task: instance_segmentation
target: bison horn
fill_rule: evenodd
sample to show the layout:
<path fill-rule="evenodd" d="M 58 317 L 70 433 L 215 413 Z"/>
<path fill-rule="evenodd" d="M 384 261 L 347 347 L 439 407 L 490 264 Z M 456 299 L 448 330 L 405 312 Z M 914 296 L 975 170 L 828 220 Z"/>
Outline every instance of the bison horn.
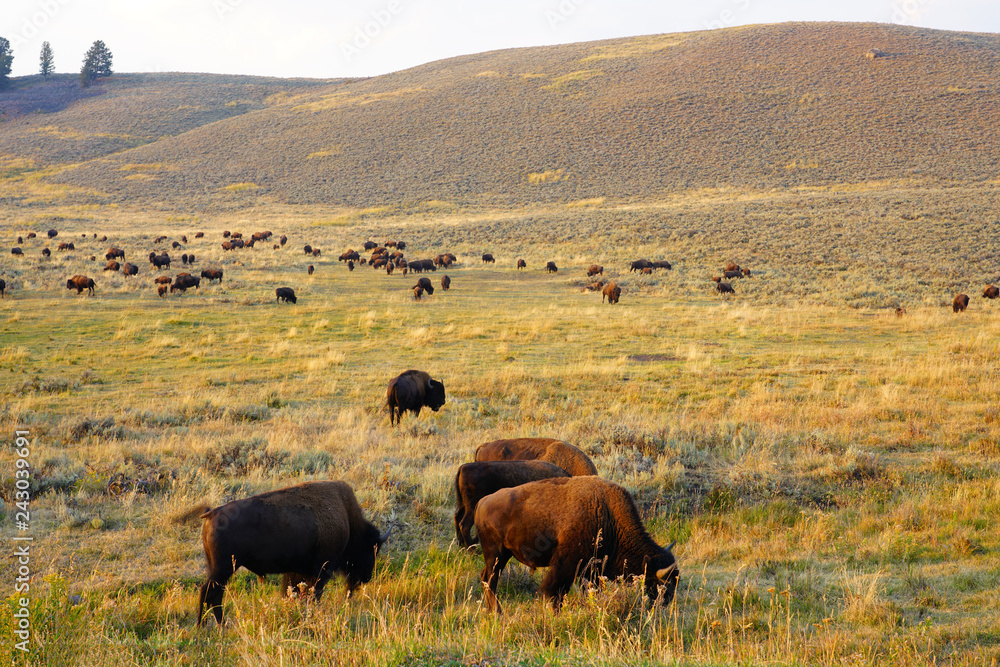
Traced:
<path fill-rule="evenodd" d="M 395 528 L 394 524 L 384 533 L 380 535 L 379 539 L 379 543 L 385 543 L 391 535 Z"/>
<path fill-rule="evenodd" d="M 677 543 L 675 539 L 669 546 L 666 547 L 667 552 L 668 551 L 672 551 L 673 548 L 676 544 Z"/>
<path fill-rule="evenodd" d="M 656 573 L 656 578 L 662 581 L 666 579 L 669 574 L 673 571 L 677 569 L 676 562 L 667 567 L 659 570 Z"/>

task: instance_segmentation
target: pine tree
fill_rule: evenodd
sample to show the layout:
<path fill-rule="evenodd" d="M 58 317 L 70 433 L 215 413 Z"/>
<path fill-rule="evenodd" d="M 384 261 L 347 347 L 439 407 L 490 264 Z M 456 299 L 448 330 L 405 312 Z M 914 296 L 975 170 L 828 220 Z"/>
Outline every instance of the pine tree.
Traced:
<path fill-rule="evenodd" d="M 6 87 L 9 82 L 9 75 L 11 71 L 13 56 L 11 53 L 11 48 L 10 43 L 6 38 L 0 37 L 0 88 Z"/>
<path fill-rule="evenodd" d="M 41 48 L 40 57 L 40 73 L 43 77 L 47 77 L 54 72 L 54 65 L 53 52 L 50 44 L 48 41 L 44 41 Z"/>
<path fill-rule="evenodd" d="M 87 52 L 81 70 L 81 85 L 86 88 L 93 83 L 98 77 L 110 77 L 112 74 L 112 54 L 102 40 L 96 40 Z"/>

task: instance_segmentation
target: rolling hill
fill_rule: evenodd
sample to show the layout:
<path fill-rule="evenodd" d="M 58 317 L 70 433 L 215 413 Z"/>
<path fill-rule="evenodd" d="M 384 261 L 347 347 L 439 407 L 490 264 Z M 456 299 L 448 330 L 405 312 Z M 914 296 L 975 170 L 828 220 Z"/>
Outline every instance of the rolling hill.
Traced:
<path fill-rule="evenodd" d="M 144 92 L 126 76 L 105 83 L 107 94 L 80 99 L 44 116 L 21 116 L 0 126 L 0 155 L 65 166 L 47 179 L 85 189 L 104 202 L 137 202 L 166 207 L 239 207 L 261 202 L 366 206 L 434 200 L 514 206 L 534 202 L 566 202 L 590 198 L 649 199 L 684 190 L 721 187 L 760 189 L 881 181 L 942 184 L 983 182 L 996 178 L 1000 139 L 993 130 L 999 122 L 1000 36 L 877 24 L 792 23 L 492 52 L 449 59 L 370 79 L 336 82 L 263 80 L 199 75 L 158 75 L 143 79 Z M 884 55 L 873 59 L 864 56 L 873 47 Z"/>

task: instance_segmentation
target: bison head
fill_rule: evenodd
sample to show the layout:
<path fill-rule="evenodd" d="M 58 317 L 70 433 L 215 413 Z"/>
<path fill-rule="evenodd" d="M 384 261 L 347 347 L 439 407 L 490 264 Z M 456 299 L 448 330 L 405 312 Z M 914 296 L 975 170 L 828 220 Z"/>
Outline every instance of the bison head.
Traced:
<path fill-rule="evenodd" d="M 671 602 L 674 596 L 679 578 L 679 570 L 675 558 L 672 553 L 672 549 L 676 541 L 663 550 L 660 554 L 645 557 L 645 592 L 651 601 L 659 600 L 664 607 Z"/>
<path fill-rule="evenodd" d="M 430 379 L 428 383 L 425 401 L 425 405 L 434 411 L 438 411 L 446 402 L 444 386 L 442 382 Z"/>

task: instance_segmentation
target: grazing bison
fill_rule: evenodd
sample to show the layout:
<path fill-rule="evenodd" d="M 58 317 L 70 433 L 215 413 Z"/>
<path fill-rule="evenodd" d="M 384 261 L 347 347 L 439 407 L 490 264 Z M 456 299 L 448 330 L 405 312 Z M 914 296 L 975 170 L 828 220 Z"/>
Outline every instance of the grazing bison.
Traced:
<path fill-rule="evenodd" d="M 390 425 L 400 423 L 403 412 L 409 411 L 418 417 L 422 407 L 429 407 L 436 413 L 445 402 L 445 388 L 442 382 L 431 379 L 427 372 L 416 370 L 408 370 L 391 380 L 388 386 L 386 396 L 386 404 L 390 413 Z"/>
<path fill-rule="evenodd" d="M 433 295 L 434 292 L 434 288 L 430 281 L 430 279 L 425 277 L 421 277 L 418 282 L 414 287 L 420 287 L 429 295 Z"/>
<path fill-rule="evenodd" d="M 47 235 L 50 239 L 55 237 L 58 235 L 58 231 L 54 229 L 50 229 L 47 231 Z"/>
<path fill-rule="evenodd" d="M 650 268 L 656 269 L 663 268 L 661 269 L 672 270 L 672 266 L 669 261 L 664 260 L 652 261 L 652 267 Z"/>
<path fill-rule="evenodd" d="M 170 267 L 171 260 L 168 254 L 164 253 L 160 255 L 156 255 L 152 252 L 150 255 L 150 263 L 159 270 L 165 268 L 169 269 Z"/>
<path fill-rule="evenodd" d="M 634 271 L 639 272 L 644 268 L 652 268 L 652 262 L 646 259 L 640 259 L 633 261 L 630 265 L 630 272 Z"/>
<path fill-rule="evenodd" d="M 349 249 L 343 253 L 339 256 L 338 261 L 348 261 L 352 260 L 357 261 L 360 257 L 359 253 L 353 249 Z"/>
<path fill-rule="evenodd" d="M 166 285 L 158 285 L 157 289 L 158 293 L 158 296 L 164 299 L 168 291 L 168 286 Z"/>
<path fill-rule="evenodd" d="M 204 237 L 204 233 L 202 232 L 198 232 L 193 236 L 196 238 L 202 238 Z"/>
<path fill-rule="evenodd" d="M 241 232 L 234 232 L 231 234 L 231 238 L 236 239 L 242 239 L 242 235 L 243 236 Z"/>
<path fill-rule="evenodd" d="M 982 296 L 983 298 L 994 299 L 1000 297 L 1000 289 L 996 286 L 992 285 L 988 285 L 983 291 Z"/>
<path fill-rule="evenodd" d="M 5 298 L 5 292 L 7 285 L 5 281 L 6 280 L 0 279 L 0 298 Z"/>
<path fill-rule="evenodd" d="M 172 281 L 171 276 L 159 276 L 154 279 L 154 283 L 156 284 L 168 286 Z"/>
<path fill-rule="evenodd" d="M 63 242 L 58 245 L 57 250 L 62 251 L 75 250 L 75 245 L 71 242 Z"/>
<path fill-rule="evenodd" d="M 516 265 L 517 269 L 521 269 L 526 268 L 526 263 L 524 259 L 518 259 Z"/>
<path fill-rule="evenodd" d="M 406 247 L 406 243 L 402 241 L 398 241 L 396 245 L 397 250 L 404 250 Z"/>
<path fill-rule="evenodd" d="M 620 298 L 621 293 L 621 289 L 615 282 L 610 282 L 602 289 L 602 303 L 604 302 L 606 297 L 609 304 L 617 304 Z"/>
<path fill-rule="evenodd" d="M 652 273 L 652 268 L 650 267 L 645 267 L 641 269 L 640 273 L 643 275 L 651 275 Z"/>
<path fill-rule="evenodd" d="M 187 244 L 189 243 L 188 239 L 186 235 L 182 235 L 181 240 L 183 244 Z"/>
<path fill-rule="evenodd" d="M 752 277 L 750 268 L 742 268 L 742 273 L 744 277 Z"/>
<path fill-rule="evenodd" d="M 314 265 L 310 265 L 312 264 L 308 265 L 307 270 L 308 275 L 313 275 L 315 268 L 314 270 Z"/>
<path fill-rule="evenodd" d="M 280 247 L 286 245 L 287 241 L 287 237 L 286 235 L 282 235 L 279 240 Z"/>
<path fill-rule="evenodd" d="M 369 240 L 369 241 L 364 242 L 363 247 L 364 250 L 366 251 L 374 249 L 378 247 L 377 243 Z"/>
<path fill-rule="evenodd" d="M 969 297 L 965 294 L 959 294 L 954 297 L 952 305 L 954 313 L 965 312 L 969 302 Z"/>
<path fill-rule="evenodd" d="M 895 310 L 895 314 L 897 318 L 901 318 L 907 314 L 907 310 L 903 307 L 897 307 Z"/>
<path fill-rule="evenodd" d="M 119 248 L 115 247 L 110 247 L 107 251 L 105 255 L 106 260 L 120 259 L 125 262 L 125 254 L 123 250 Z M 155 255 L 152 252 L 151 255 Z"/>
<path fill-rule="evenodd" d="M 227 582 L 240 566 L 261 577 L 274 573 L 289 574 L 294 573 L 315 581 L 315 598 L 319 601 L 327 581 L 337 572 L 345 575 L 349 596 L 361 584 L 370 581 L 378 551 L 388 537 L 367 521 L 351 487 L 343 481 L 313 481 L 234 501 L 201 514 L 203 520 L 202 537 L 208 571 L 207 581 L 199 589 L 198 625 L 203 625 L 206 610 L 211 611 L 220 625 L 223 620 L 222 602 Z"/>
<path fill-rule="evenodd" d="M 354 263 L 352 260 L 348 260 L 347 265 L 347 267 L 349 271 L 353 271 L 354 269 Z"/>
<path fill-rule="evenodd" d="M 297 299 L 292 288 L 286 287 L 281 287 L 275 289 L 276 297 L 276 302 L 279 303 L 283 300 L 287 303 L 289 302 L 294 304 L 297 303 Z"/>
<path fill-rule="evenodd" d="M 171 245 L 172 248 L 175 249 L 181 248 L 181 243 L 177 241 L 173 241 Z"/>
<path fill-rule="evenodd" d="M 317 248 L 312 249 L 312 256 L 317 257 L 321 256 L 321 249 Z"/>
<path fill-rule="evenodd" d="M 386 271 L 387 275 L 391 275 L 394 271 L 395 267 L 395 264 L 391 262 L 387 262 L 386 267 Z"/>
<path fill-rule="evenodd" d="M 549 438 L 516 438 L 492 441 L 479 446 L 474 457 L 476 461 L 543 460 L 559 466 L 573 476 L 597 475 L 596 467 L 588 456 L 575 446 L 560 440 Z"/>
<path fill-rule="evenodd" d="M 603 266 L 597 265 L 596 264 L 590 266 L 587 271 L 587 277 L 592 277 L 595 275 L 603 275 Z"/>
<path fill-rule="evenodd" d="M 14 256 L 23 256 L 23 250 L 19 247 L 13 247 L 11 250 L 11 254 Z"/>
<path fill-rule="evenodd" d="M 647 533 L 631 495 L 622 487 L 594 476 L 544 479 L 500 490 L 480 500 L 475 511 L 475 525 L 482 547 L 485 566 L 481 574 L 486 605 L 498 614 L 502 610 L 496 595 L 498 579 L 511 556 L 531 568 L 549 567 L 540 587 L 541 594 L 557 609 L 577 578 L 583 576 L 593 581 L 599 578 L 643 577 L 646 596 L 653 602 L 659 600 L 666 606 L 673 598 L 680 573 L 671 547 L 662 548 Z"/>
<path fill-rule="evenodd" d="M 598 291 L 602 289 L 606 283 L 604 280 L 600 280 L 593 283 L 591 283 L 585 286 L 585 289 L 589 291 Z M 603 303 L 603 297 L 602 300 Z"/>
<path fill-rule="evenodd" d="M 184 253 L 181 257 L 182 265 L 188 265 L 189 261 L 189 257 L 188 254 Z"/>
<path fill-rule="evenodd" d="M 36 233 L 32 232 L 30 232 L 27 234 L 27 238 L 29 239 L 36 238 Z"/>
<path fill-rule="evenodd" d="M 120 269 L 120 264 L 114 260 L 110 260 L 106 265 L 103 270 L 106 271 L 111 271 L 118 272 Z"/>
<path fill-rule="evenodd" d="M 724 268 L 724 271 L 740 271 L 741 269 L 740 265 L 733 262 L 729 262 Z"/>
<path fill-rule="evenodd" d="M 200 288 L 200 278 L 186 273 L 181 273 L 176 276 L 173 283 L 170 287 L 170 292 L 178 291 L 185 292 L 190 288 Z"/>
<path fill-rule="evenodd" d="M 734 270 L 732 271 L 724 271 L 722 278 L 726 279 L 743 278 L 743 273 L 739 270 Z"/>
<path fill-rule="evenodd" d="M 482 256 L 482 262 L 485 263 L 495 263 L 495 259 L 493 255 L 490 253 L 484 253 Z"/>
<path fill-rule="evenodd" d="M 304 253 L 304 254 L 309 255 L 311 255 L 313 250 L 312 246 L 308 244 L 307 244 L 303 247 Z"/>
<path fill-rule="evenodd" d="M 732 293 L 730 294 L 735 294 L 735 291 L 732 285 L 729 283 L 718 281 L 716 291 L 721 294 Z"/>
<path fill-rule="evenodd" d="M 474 522 L 475 507 L 481 499 L 503 488 L 507 488 L 542 479 L 556 477 L 568 477 L 569 473 L 555 464 L 545 461 L 484 461 L 463 464 L 458 470 L 455 478 L 456 510 L 454 517 L 458 543 L 462 548 L 467 548 L 478 542 L 478 538 L 472 537 L 471 532 Z"/>
<path fill-rule="evenodd" d="M 547 261 L 545 268 L 546 273 L 553 273 L 558 271 L 556 264 L 552 261 Z"/>
<path fill-rule="evenodd" d="M 78 294 L 82 293 L 84 289 L 88 290 L 90 295 L 94 294 L 96 285 L 93 279 L 83 275 L 75 275 L 67 280 L 67 289 L 76 289 Z"/>
<path fill-rule="evenodd" d="M 446 291 L 450 289 L 451 281 L 449 275 L 444 275 L 441 279 L 441 285 L 442 289 Z"/>
<path fill-rule="evenodd" d="M 122 267 L 122 272 L 125 277 L 134 276 L 138 274 L 138 267 L 128 262 L 126 262 Z"/>
<path fill-rule="evenodd" d="M 424 293 L 423 286 L 417 285 L 412 288 L 413 294 L 413 299 L 416 301 L 420 301 Z"/>
<path fill-rule="evenodd" d="M 47 247 L 41 251 L 42 256 L 47 258 L 51 256 L 51 250 Z"/>

